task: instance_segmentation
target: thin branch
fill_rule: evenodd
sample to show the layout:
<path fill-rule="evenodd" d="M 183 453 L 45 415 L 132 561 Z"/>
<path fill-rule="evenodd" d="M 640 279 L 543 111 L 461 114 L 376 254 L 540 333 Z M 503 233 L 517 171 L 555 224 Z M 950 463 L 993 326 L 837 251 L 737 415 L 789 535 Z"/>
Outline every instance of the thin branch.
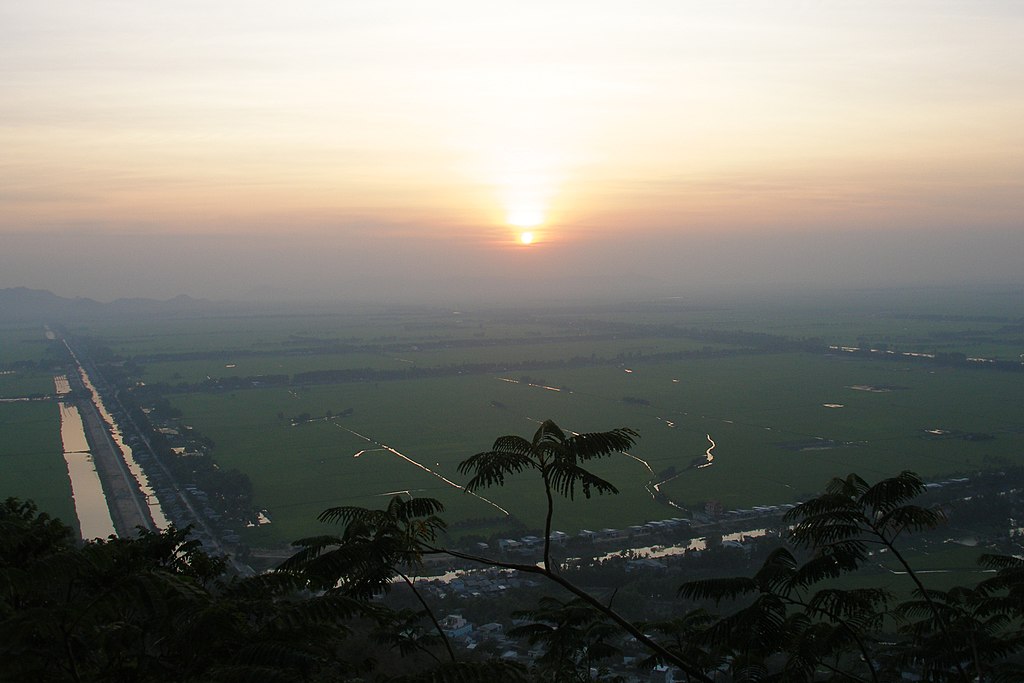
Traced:
<path fill-rule="evenodd" d="M 895 546 L 884 534 L 882 530 L 878 529 L 869 519 L 868 523 L 871 529 L 885 544 L 897 559 L 917 586 L 923 598 L 931 610 L 947 645 L 952 652 L 956 652 L 956 645 L 950 634 L 943 615 L 934 602 L 916 573 Z M 962 679 L 969 683 L 970 679 L 958 660 L 954 659 L 954 664 Z"/>
<path fill-rule="evenodd" d="M 447 651 L 452 662 L 456 662 L 457 659 L 449 640 L 447 636 L 433 612 L 408 576 L 401 572 L 396 572 L 410 588 L 417 599 L 423 607 L 438 633 L 441 637 Z"/>
<path fill-rule="evenodd" d="M 848 624 L 845 619 L 829 610 L 821 607 L 813 606 L 800 600 L 795 600 L 786 596 L 778 596 L 784 601 L 790 604 L 804 608 L 804 609 L 816 611 L 839 623 L 853 638 L 857 644 L 862 656 L 868 667 L 873 681 L 879 683 L 878 675 L 866 645 L 861 638 L 858 632 Z M 843 674 L 853 678 L 850 674 Z M 855 680 L 862 680 L 857 676 Z M 827 666 L 823 662 L 822 666 Z"/>
<path fill-rule="evenodd" d="M 511 569 L 544 576 L 580 598 L 606 616 L 660 657 L 678 667 L 688 675 L 706 683 L 713 683 L 713 680 L 689 662 L 666 648 L 648 636 L 634 624 L 626 619 L 594 597 L 574 584 L 549 570 L 538 566 L 504 562 L 447 549 L 429 548 L 428 554 L 446 554 L 453 557 L 491 566 Z"/>
<path fill-rule="evenodd" d="M 544 565 L 547 570 L 551 570 L 550 552 L 551 538 L 551 528 L 553 516 L 553 498 L 548 477 L 548 472 L 545 468 L 542 473 L 547 501 L 547 509 L 545 522 L 544 549 Z"/>

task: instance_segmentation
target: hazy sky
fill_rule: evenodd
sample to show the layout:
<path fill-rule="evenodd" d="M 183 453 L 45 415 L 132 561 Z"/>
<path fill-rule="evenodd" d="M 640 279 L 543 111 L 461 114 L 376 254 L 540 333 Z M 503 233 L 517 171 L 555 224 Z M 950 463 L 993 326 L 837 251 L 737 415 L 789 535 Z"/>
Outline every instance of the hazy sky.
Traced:
<path fill-rule="evenodd" d="M 0 287 L 22 285 L 87 296 L 236 296 L 311 292 L 361 296 L 384 287 L 392 294 L 437 292 L 541 294 L 565 274 L 582 294 L 648 284 L 686 289 L 748 284 L 883 284 L 1024 280 L 1024 3 L 1013 1 L 762 1 L 360 2 L 146 2 L 0 0 Z"/>

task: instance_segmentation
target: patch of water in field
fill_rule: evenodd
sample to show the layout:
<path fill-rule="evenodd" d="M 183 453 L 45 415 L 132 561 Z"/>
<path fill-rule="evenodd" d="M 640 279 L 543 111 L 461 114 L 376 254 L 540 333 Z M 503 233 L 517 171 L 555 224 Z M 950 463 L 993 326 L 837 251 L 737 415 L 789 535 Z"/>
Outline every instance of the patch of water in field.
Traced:
<path fill-rule="evenodd" d="M 122 432 L 86 373 L 79 363 L 79 373 L 83 383 L 93 396 L 93 402 L 110 431 L 113 440 L 122 454 L 123 459 L 146 500 L 151 518 L 158 529 L 163 530 L 169 526 L 169 522 L 163 512 L 158 499 L 145 473 L 134 457 L 133 449 L 124 442 Z"/>
<path fill-rule="evenodd" d="M 86 440 L 83 421 L 76 407 L 60 403 L 61 436 L 64 450 L 64 456 L 71 484 L 73 502 L 82 537 L 86 539 L 107 537 L 115 532 L 106 499 Z"/>

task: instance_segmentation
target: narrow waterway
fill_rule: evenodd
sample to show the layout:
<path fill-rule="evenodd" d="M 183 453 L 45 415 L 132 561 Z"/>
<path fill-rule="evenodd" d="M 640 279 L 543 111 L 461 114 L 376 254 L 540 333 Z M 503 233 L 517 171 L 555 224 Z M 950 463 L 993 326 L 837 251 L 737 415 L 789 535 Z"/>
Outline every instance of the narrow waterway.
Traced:
<path fill-rule="evenodd" d="M 353 455 L 356 459 L 365 453 L 381 450 L 389 452 L 409 463 L 427 472 L 450 486 L 463 491 L 476 498 L 490 505 L 507 516 L 509 514 L 507 510 L 490 500 L 472 491 L 468 491 L 461 485 L 449 479 L 393 448 L 372 438 L 332 422 L 338 428 L 379 447 L 375 449 L 363 449 Z"/>
<path fill-rule="evenodd" d="M 661 490 L 661 487 L 686 473 L 690 468 L 677 473 L 659 482 L 652 484 L 649 481 L 646 487 L 653 497 L 655 497 L 655 493 L 660 494 L 667 504 L 680 510 L 686 511 L 687 509 L 673 501 Z M 702 469 L 711 466 L 714 460 L 714 456 L 712 452 L 717 445 L 709 433 L 705 435 L 710 444 L 705 453 L 705 462 L 695 466 L 696 469 Z M 650 471 L 650 466 L 644 461 L 642 461 L 648 468 Z"/>
<path fill-rule="evenodd" d="M 86 439 L 83 421 L 76 407 L 61 400 L 59 404 L 61 438 L 72 491 L 72 497 L 81 535 L 83 539 L 105 538 L 115 533 L 114 526 L 98 474 Z M 58 376 L 54 378 L 58 396 L 63 396 L 70 392 L 66 376 Z"/>
<path fill-rule="evenodd" d="M 169 522 L 164 514 L 159 501 L 143 469 L 135 459 L 133 449 L 125 443 L 121 430 L 106 406 L 100 394 L 96 389 L 82 365 L 69 347 L 68 349 L 76 363 L 81 381 L 92 394 L 94 403 L 102 419 L 108 428 L 113 442 L 120 451 L 122 458 L 133 478 L 139 490 L 145 498 L 149 513 L 157 529 L 164 530 L 169 526 Z"/>

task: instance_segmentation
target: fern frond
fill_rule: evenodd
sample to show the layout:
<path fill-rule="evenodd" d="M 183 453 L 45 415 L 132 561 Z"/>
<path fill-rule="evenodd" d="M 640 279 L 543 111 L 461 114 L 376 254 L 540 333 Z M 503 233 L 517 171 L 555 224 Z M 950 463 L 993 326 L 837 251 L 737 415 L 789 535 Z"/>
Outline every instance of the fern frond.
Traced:
<path fill-rule="evenodd" d="M 741 596 L 760 592 L 760 587 L 754 579 L 743 577 L 732 577 L 730 578 L 720 578 L 696 580 L 682 584 L 677 591 L 677 595 L 684 598 L 696 600 L 712 599 L 717 603 L 726 600 L 734 599 Z"/>

